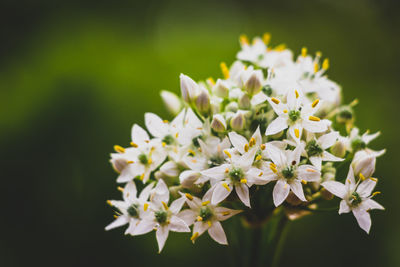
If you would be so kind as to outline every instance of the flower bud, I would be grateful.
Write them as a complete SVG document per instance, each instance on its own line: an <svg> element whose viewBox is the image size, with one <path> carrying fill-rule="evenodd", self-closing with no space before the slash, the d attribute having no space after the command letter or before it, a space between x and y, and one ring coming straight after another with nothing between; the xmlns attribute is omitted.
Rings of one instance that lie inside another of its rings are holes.
<svg viewBox="0 0 400 267"><path fill-rule="evenodd" d="M369 154L366 150L362 150L355 153L352 163L352 166L354 170L354 174L357 176L361 173L362 173L364 177L368 178L371 177L375 170L376 160L376 156L373 154Z"/></svg>
<svg viewBox="0 0 400 267"><path fill-rule="evenodd" d="M211 127L214 131L219 132L224 132L226 129L226 122L223 116L219 114L217 114L213 116L213 119L211 123Z"/></svg>
<svg viewBox="0 0 400 267"><path fill-rule="evenodd" d="M194 182L202 175L199 172L190 170L186 170L181 173L179 177L181 185L185 188L189 188L193 186Z"/></svg>
<svg viewBox="0 0 400 267"><path fill-rule="evenodd" d="M225 108L225 111L230 112L235 112L239 109L238 104L237 102L233 102L229 103Z"/></svg>
<svg viewBox="0 0 400 267"><path fill-rule="evenodd" d="M249 109L251 105L250 99L247 94L242 94L239 99L238 102L240 110L241 109Z"/></svg>
<svg viewBox="0 0 400 267"><path fill-rule="evenodd" d="M222 98L227 98L229 94L229 89L227 83L225 81L218 79L214 87L213 86L213 91L214 95L215 95Z"/></svg>
<svg viewBox="0 0 400 267"><path fill-rule="evenodd" d="M353 112L352 108L348 106L343 106L339 111L336 117L337 121L340 123L344 123L351 122L354 118Z"/></svg>
<svg viewBox="0 0 400 267"><path fill-rule="evenodd" d="M215 114L220 112L220 110L222 99L218 97L214 96L212 96L210 101L211 113L214 114Z"/></svg>
<svg viewBox="0 0 400 267"><path fill-rule="evenodd" d="M187 102L190 103L194 98L198 89L198 86L196 82L195 82L189 77L187 75L181 74L180 77L180 82L182 98Z"/></svg>
<svg viewBox="0 0 400 267"><path fill-rule="evenodd" d="M177 164L173 161L168 161L160 167L160 172L161 172L166 175L172 177L177 177L179 174L179 169Z"/></svg>
<svg viewBox="0 0 400 267"><path fill-rule="evenodd" d="M245 89L250 95L254 95L260 92L262 87L262 81L260 75L257 75L257 74L255 71L247 80L244 85Z"/></svg>
<svg viewBox="0 0 400 267"><path fill-rule="evenodd" d="M163 90L162 92L161 90L161 96L166 108L172 115L176 115L181 111L182 105L182 104L178 96L175 94L171 92Z"/></svg>
<svg viewBox="0 0 400 267"><path fill-rule="evenodd" d="M343 158L345 156L346 152L346 144L344 139L343 138L339 138L336 142L330 149L333 155L337 157Z"/></svg>
<svg viewBox="0 0 400 267"><path fill-rule="evenodd" d="M238 131L242 130L243 129L245 125L245 121L244 114L242 112L238 111L232 118L230 121L230 125L233 130Z"/></svg>
<svg viewBox="0 0 400 267"><path fill-rule="evenodd" d="M208 111L210 107L210 99L209 92L204 87L200 87L200 94L196 97L195 104L197 108L200 112L204 113L208 112Z"/></svg>

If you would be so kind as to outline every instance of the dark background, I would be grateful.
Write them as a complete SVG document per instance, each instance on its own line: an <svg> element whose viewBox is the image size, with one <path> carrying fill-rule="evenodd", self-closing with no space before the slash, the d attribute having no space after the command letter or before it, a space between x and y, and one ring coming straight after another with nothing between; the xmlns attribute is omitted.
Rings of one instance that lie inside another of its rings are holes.
<svg viewBox="0 0 400 267"><path fill-rule="evenodd" d="M155 237L151 234L133 238L124 236L122 229L107 232L103 229L112 219L112 211L105 203L106 199L120 198L115 181L116 176L108 162L113 144L128 145L130 137L130 128L134 122L143 124L143 112L152 111L168 119L159 96L161 88L179 92L179 75L182 71L195 79L220 76L219 63L224 60L230 64L239 48L238 34L259 35L266 31L271 32L273 44L285 43L298 54L302 46L307 46L312 54L319 49L332 61L328 75L343 86L345 103L357 98L361 101L356 110L361 130L382 131L382 136L372 144L373 148L387 148L387 153L378 160L376 177L381 178L378 189L384 193L376 198L387 208L384 212L372 212L373 223L370 235L366 235L358 226L351 215L338 216L335 212L309 216L291 225L282 261L283 266L400 266L399 157L399 102L400 98L399 83L399 1L375 0L330 1L326 0L302 1L293 0L256 2L244 1L77 1L20 1L2 0L0 6L0 163L2 211L0 218L0 266L216 266L230 263L228 250L204 236L193 246L185 234L171 234L162 255L158 255Z"/></svg>

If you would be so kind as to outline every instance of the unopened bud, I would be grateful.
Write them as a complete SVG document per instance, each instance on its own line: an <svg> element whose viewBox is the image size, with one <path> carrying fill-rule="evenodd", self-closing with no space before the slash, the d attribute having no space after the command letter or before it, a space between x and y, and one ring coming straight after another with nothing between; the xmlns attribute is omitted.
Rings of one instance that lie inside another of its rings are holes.
<svg viewBox="0 0 400 267"><path fill-rule="evenodd" d="M339 111L336 117L337 121L340 123L344 123L352 121L354 117L352 108L348 106L343 106Z"/></svg>
<svg viewBox="0 0 400 267"><path fill-rule="evenodd" d="M179 174L179 170L178 166L175 162L171 161L169 161L165 163L160 167L160 172L161 172L166 175L170 177L177 177Z"/></svg>
<svg viewBox="0 0 400 267"><path fill-rule="evenodd" d="M211 127L214 131L219 132L224 132L226 129L226 122L223 116L219 114L217 114L213 116L213 119L211 123Z"/></svg>
<svg viewBox="0 0 400 267"><path fill-rule="evenodd" d="M231 128L236 131L239 131L243 129L245 125L245 121L244 114L241 112L239 111L231 118L230 123Z"/></svg>
<svg viewBox="0 0 400 267"><path fill-rule="evenodd" d="M369 154L366 150L362 150L355 153L352 163L352 166L354 170L354 174L357 176L361 173L362 173L364 177L368 178L371 177L375 170L376 160L376 156L373 154Z"/></svg>
<svg viewBox="0 0 400 267"><path fill-rule="evenodd" d="M260 75L257 75L257 74L255 71L247 80L244 85L245 89L250 95L254 95L260 92L262 87L262 81Z"/></svg>
<svg viewBox="0 0 400 267"><path fill-rule="evenodd" d="M195 82L189 77L187 75L181 74L180 77L180 82L182 98L187 102L190 103L194 98L198 89L198 86L196 82Z"/></svg>
<svg viewBox="0 0 400 267"><path fill-rule="evenodd" d="M196 97L195 104L197 108L200 112L205 113L209 110L210 106L210 97L208 91L204 87L200 87L200 94Z"/></svg>
<svg viewBox="0 0 400 267"><path fill-rule="evenodd" d="M186 170L181 173L179 177L181 185L186 188L189 188L193 186L194 182L196 182L201 175L199 172L194 171L190 170Z"/></svg>
<svg viewBox="0 0 400 267"><path fill-rule="evenodd" d="M230 112L235 112L239 109L238 104L237 102L233 102L229 103L225 108L225 111Z"/></svg>
<svg viewBox="0 0 400 267"><path fill-rule="evenodd" d="M249 109L251 105L250 99L248 95L246 94L242 94L240 97L238 102L240 110L241 109Z"/></svg>
<svg viewBox="0 0 400 267"><path fill-rule="evenodd" d="M340 137L336 142L330 149L332 154L337 157L342 158L345 156L346 152L346 143L344 141L346 140L342 140Z"/></svg>
<svg viewBox="0 0 400 267"><path fill-rule="evenodd" d="M227 98L229 94L229 89L227 83L225 81L218 79L214 87L213 86L213 91L214 95L215 95L222 98Z"/></svg>
<svg viewBox="0 0 400 267"><path fill-rule="evenodd" d="M181 101L177 95L171 92L163 90L162 92L161 90L161 96L166 108L172 115L176 115L181 111L182 105Z"/></svg>

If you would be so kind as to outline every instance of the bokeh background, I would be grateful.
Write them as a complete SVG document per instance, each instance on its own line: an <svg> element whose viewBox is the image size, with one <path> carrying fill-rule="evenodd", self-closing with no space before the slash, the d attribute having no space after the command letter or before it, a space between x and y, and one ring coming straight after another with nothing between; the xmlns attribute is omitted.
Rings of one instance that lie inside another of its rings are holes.
<svg viewBox="0 0 400 267"><path fill-rule="evenodd" d="M399 126L400 77L399 72L400 22L398 1L376 0L329 1L325 0L300 1L294 0L254 2L246 1L101 1L56 1L2 0L0 6L0 161L2 212L0 219L0 266L210 266L229 265L229 251L204 236L193 246L185 234L171 234L162 255L158 255L156 241L152 234L133 238L124 236L122 228L106 233L103 228L112 220L112 210L105 203L106 199L120 198L115 181L116 175L108 163L109 155L114 144L128 145L130 139L130 128L135 122L143 125L143 112L150 111L168 118L159 96L161 88L179 92L179 73L184 73L196 79L221 76L219 66L220 61L232 62L239 47L238 34L259 35L266 31L272 33L272 44L285 43L297 53L306 45L311 53L320 50L332 61L329 76L343 86L345 103L357 98L361 101L356 110L358 124L362 130L382 131L382 136L372 144L376 148L387 148L387 152L378 162L376 177L381 178L378 188L384 193L377 198L388 210L372 212L373 224L371 234L367 235L359 229L353 217L349 215L338 216L335 212L310 216L291 224L281 266L400 266L399 151L400 147Z"/></svg>

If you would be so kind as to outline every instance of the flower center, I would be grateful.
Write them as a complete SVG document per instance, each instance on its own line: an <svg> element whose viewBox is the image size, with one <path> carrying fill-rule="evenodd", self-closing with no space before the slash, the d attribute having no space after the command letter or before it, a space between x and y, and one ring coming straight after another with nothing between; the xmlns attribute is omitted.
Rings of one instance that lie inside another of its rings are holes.
<svg viewBox="0 0 400 267"><path fill-rule="evenodd" d="M353 150L356 151L361 150L359 149L364 149L366 148L366 144L362 139L358 137L359 138L354 139L351 144Z"/></svg>
<svg viewBox="0 0 400 267"><path fill-rule="evenodd" d="M316 140L311 140L306 146L306 150L309 157L322 154L323 150L319 145Z"/></svg>
<svg viewBox="0 0 400 267"><path fill-rule="evenodd" d="M298 110L290 110L288 114L290 120L293 122L297 121L300 117L300 111Z"/></svg>
<svg viewBox="0 0 400 267"><path fill-rule="evenodd" d="M244 176L243 170L240 168L235 167L231 169L228 174L231 180L235 182L239 182Z"/></svg>
<svg viewBox="0 0 400 267"><path fill-rule="evenodd" d="M357 206L362 202L362 198L361 197L357 192L354 192L350 195L349 200L350 204L353 206Z"/></svg>
<svg viewBox="0 0 400 267"><path fill-rule="evenodd" d="M140 162L140 163L144 164L144 165L148 163L148 157L144 154L143 153L139 155L138 158Z"/></svg>
<svg viewBox="0 0 400 267"><path fill-rule="evenodd" d="M174 141L174 139L172 135L167 135L162 139L162 143L163 142L168 145L171 145Z"/></svg>
<svg viewBox="0 0 400 267"><path fill-rule="evenodd" d="M283 177L290 180L290 179L294 178L295 174L295 166L288 166L284 168L281 173L282 173Z"/></svg>
<svg viewBox="0 0 400 267"><path fill-rule="evenodd" d="M210 218L214 215L213 214L211 210L208 206L202 206L200 210L199 215L203 220L204 221L208 221L206 220L212 219Z"/></svg>
<svg viewBox="0 0 400 267"><path fill-rule="evenodd" d="M133 204L127 209L127 213L132 217L136 217L134 218L138 217L139 213L138 206L137 204Z"/></svg>
<svg viewBox="0 0 400 267"><path fill-rule="evenodd" d="M168 215L167 211L161 210L155 212L155 218L158 223L162 224L166 223Z"/></svg>

